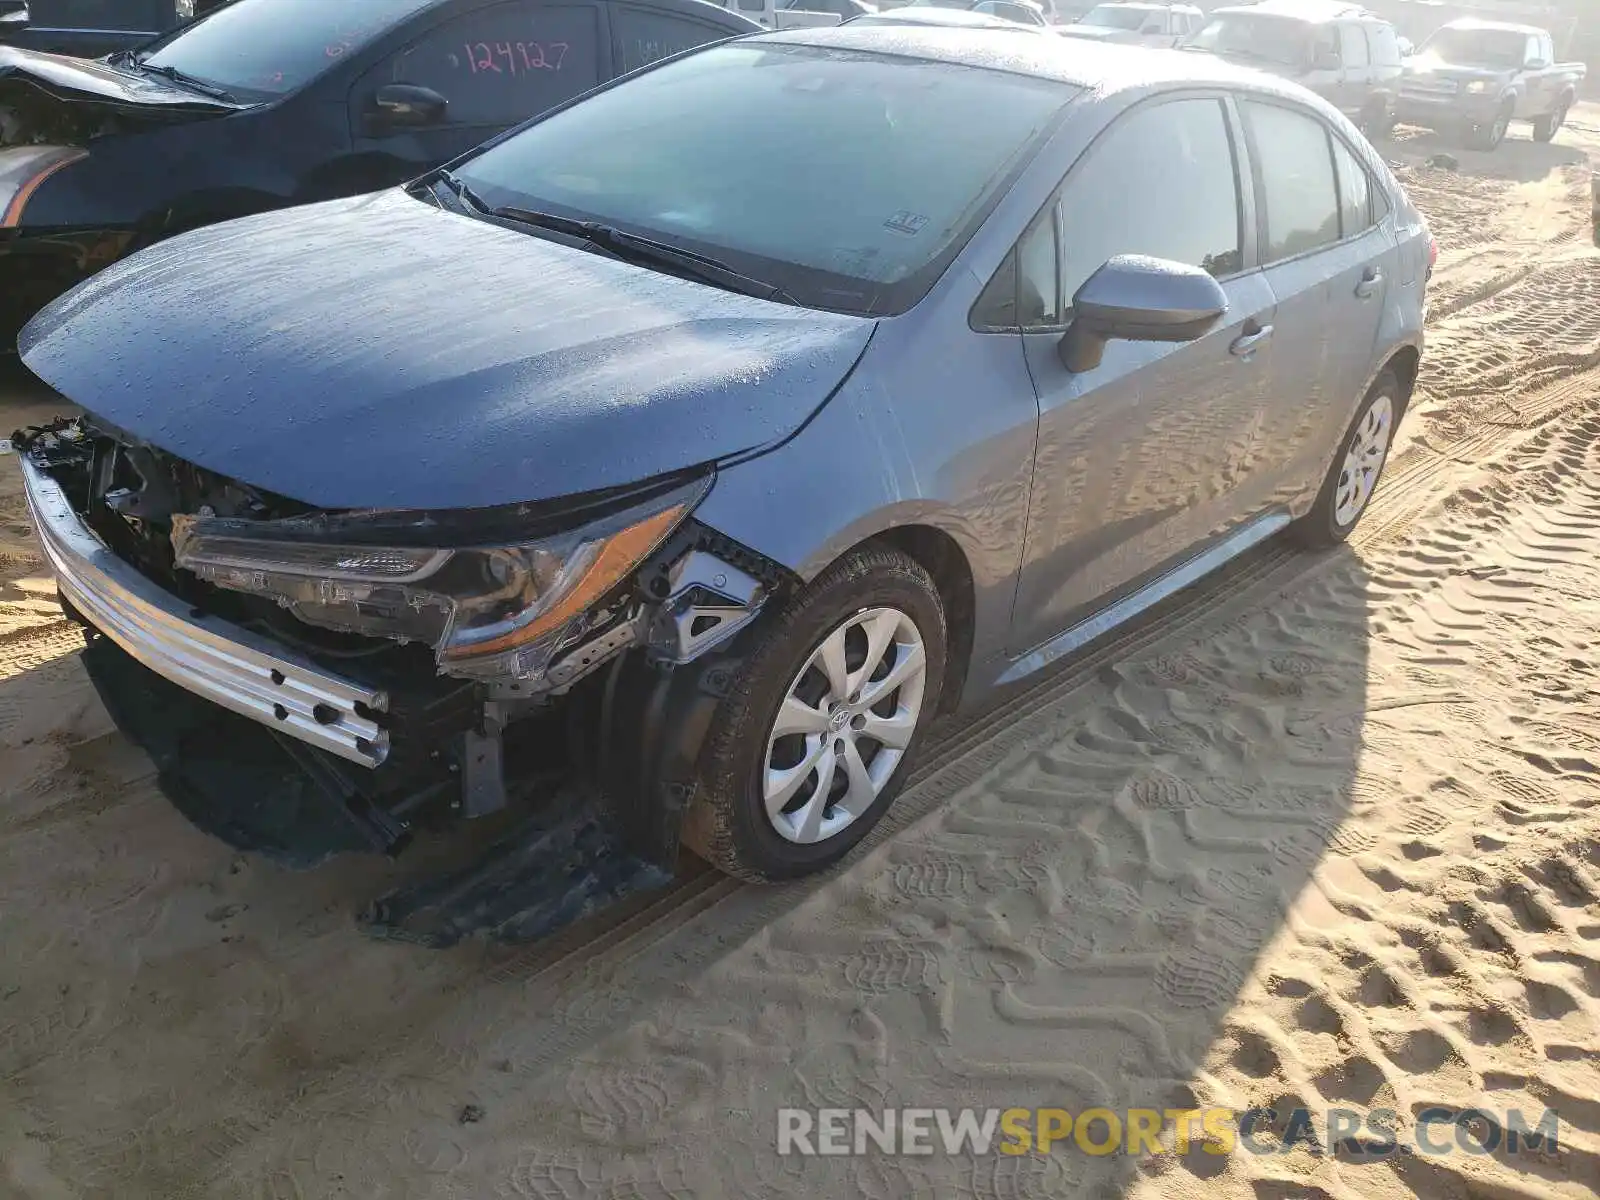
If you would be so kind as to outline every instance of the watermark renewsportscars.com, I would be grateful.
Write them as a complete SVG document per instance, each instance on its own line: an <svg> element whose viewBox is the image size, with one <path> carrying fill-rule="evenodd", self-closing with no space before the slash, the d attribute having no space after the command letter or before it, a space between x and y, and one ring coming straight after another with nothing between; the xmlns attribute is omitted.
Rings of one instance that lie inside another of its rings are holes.
<svg viewBox="0 0 1600 1200"><path fill-rule="evenodd" d="M1333 1150L1343 1158L1382 1160L1399 1154L1420 1156L1550 1154L1559 1148L1559 1115L1551 1108L1529 1115L1520 1110L1460 1109L1437 1106L1420 1109L1407 1127L1395 1110L1331 1108L1318 1113L1302 1108L1277 1112L1271 1108L1129 1109L1089 1108L1076 1113L1060 1108L992 1108L778 1109L777 1148L780 1155L837 1156L876 1154L932 1155L1043 1154L1066 1149L1091 1155L1189 1153L1192 1148L1221 1157L1241 1151L1256 1155L1288 1154L1298 1149Z"/></svg>

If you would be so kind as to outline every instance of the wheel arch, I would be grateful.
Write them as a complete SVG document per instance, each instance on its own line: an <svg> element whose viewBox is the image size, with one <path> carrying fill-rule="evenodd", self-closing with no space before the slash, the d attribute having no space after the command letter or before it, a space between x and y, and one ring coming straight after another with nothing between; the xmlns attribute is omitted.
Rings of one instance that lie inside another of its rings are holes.
<svg viewBox="0 0 1600 1200"><path fill-rule="evenodd" d="M947 531L929 524L911 524L892 528L856 544L843 553L848 554L867 544L885 545L907 555L929 572L935 582L946 617L947 659L939 713L949 713L956 708L963 692L970 665L975 630L976 591L971 565L959 542Z"/></svg>
<svg viewBox="0 0 1600 1200"><path fill-rule="evenodd" d="M1408 407L1413 394L1420 367L1420 348L1411 344L1404 344L1393 351L1379 370L1391 370L1396 376L1403 390L1403 403Z"/></svg>

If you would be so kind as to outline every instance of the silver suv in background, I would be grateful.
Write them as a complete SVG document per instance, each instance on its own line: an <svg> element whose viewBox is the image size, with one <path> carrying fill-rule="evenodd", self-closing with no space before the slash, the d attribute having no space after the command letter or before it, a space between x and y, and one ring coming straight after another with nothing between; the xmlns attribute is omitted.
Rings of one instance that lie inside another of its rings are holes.
<svg viewBox="0 0 1600 1200"><path fill-rule="evenodd" d="M1391 23L1358 5L1329 0L1265 0L1259 4L1226 6L1213 10L1206 24L1184 46L1283 76L1320 95L1357 123L1370 136L1386 136L1392 127L1403 67L1397 32Z"/></svg>

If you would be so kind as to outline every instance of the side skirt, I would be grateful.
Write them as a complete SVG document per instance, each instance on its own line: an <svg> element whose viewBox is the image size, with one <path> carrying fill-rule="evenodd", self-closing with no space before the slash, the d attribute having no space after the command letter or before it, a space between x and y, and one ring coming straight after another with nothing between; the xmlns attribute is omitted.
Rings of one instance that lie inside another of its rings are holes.
<svg viewBox="0 0 1600 1200"><path fill-rule="evenodd" d="M996 687L1012 684L1071 654L1171 597L1288 526L1292 522L1288 513L1272 512L1258 517L1199 554L1185 561L1138 590L1116 601L1015 660L996 682Z"/></svg>

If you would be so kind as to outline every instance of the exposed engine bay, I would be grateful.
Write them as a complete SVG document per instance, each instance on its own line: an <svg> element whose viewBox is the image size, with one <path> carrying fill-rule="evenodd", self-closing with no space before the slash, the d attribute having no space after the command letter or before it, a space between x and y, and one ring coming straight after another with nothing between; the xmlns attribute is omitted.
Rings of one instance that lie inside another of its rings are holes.
<svg viewBox="0 0 1600 1200"><path fill-rule="evenodd" d="M386 698L364 715L383 729L382 746L360 769L284 730L222 710L135 662L63 598L63 607L86 628L85 664L118 724L154 756L174 801L199 824L218 809L206 793L275 792L257 807L302 809L310 792L328 801L375 848L393 855L409 840L413 823L425 811L473 818L497 812L535 783L577 774L592 778L628 812L627 838L660 859L676 854L677 820L688 797L672 781L687 770L700 703L666 697L686 690L714 698L721 654L790 580L783 570L695 522L688 513L710 485L710 473L551 504L466 512L329 512L254 488L196 466L88 415L17 432L11 446L61 489L77 517L113 555L200 617L217 617Z"/></svg>

